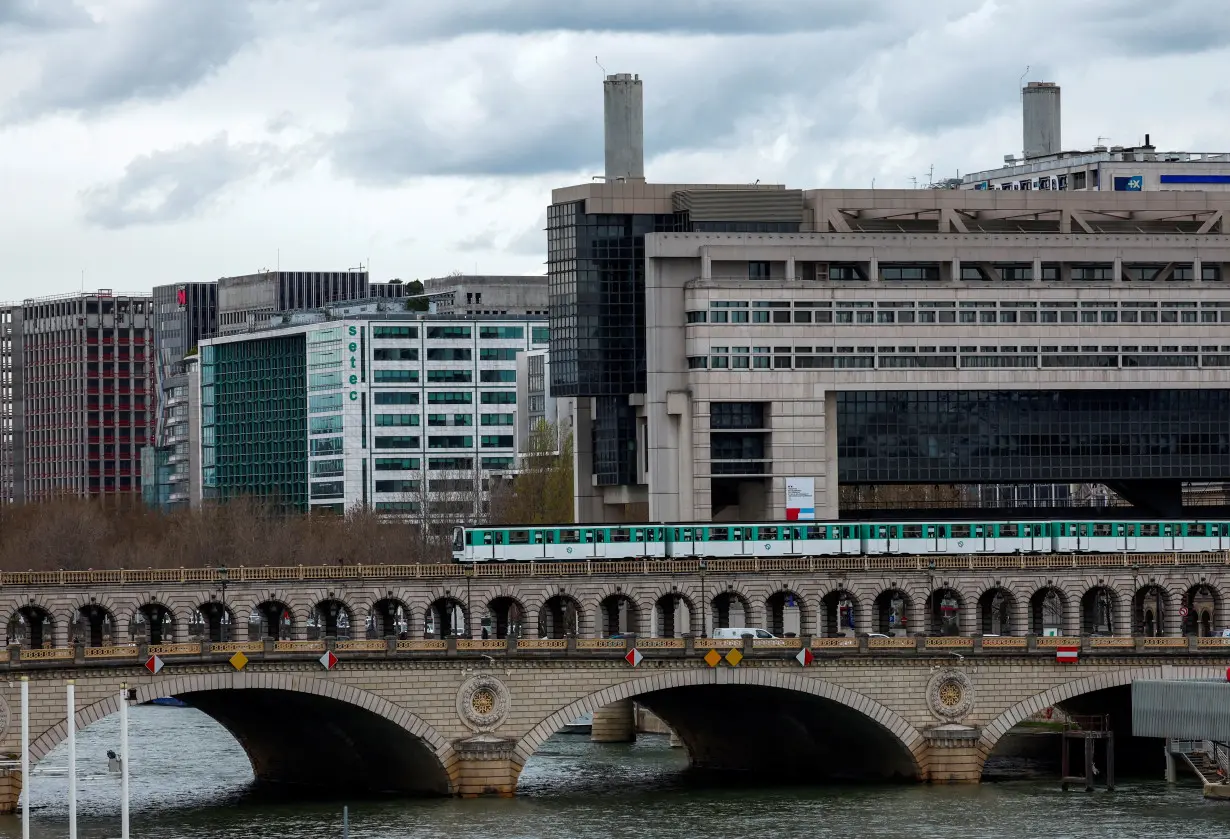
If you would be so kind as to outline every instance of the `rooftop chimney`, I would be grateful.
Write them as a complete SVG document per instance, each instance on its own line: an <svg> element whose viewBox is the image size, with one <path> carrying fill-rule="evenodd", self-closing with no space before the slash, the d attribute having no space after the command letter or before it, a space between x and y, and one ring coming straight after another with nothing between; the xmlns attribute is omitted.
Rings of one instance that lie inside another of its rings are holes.
<svg viewBox="0 0 1230 839"><path fill-rule="evenodd" d="M644 181L643 140L643 105L642 84L637 74L620 73L607 76L604 82L605 174L606 180Z"/></svg>
<svg viewBox="0 0 1230 839"><path fill-rule="evenodd" d="M1027 159L1056 154L1061 151L1061 126L1060 87L1052 82L1030 82L1022 90L1023 116L1023 143L1024 157Z"/></svg>

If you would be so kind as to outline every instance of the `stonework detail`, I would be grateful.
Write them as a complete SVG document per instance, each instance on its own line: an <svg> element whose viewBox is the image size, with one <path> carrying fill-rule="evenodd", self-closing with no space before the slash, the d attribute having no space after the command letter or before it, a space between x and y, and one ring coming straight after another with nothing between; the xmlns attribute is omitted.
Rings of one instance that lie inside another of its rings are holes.
<svg viewBox="0 0 1230 839"><path fill-rule="evenodd" d="M457 708L459 716L466 725L477 732L487 732L496 729L504 720L508 713L510 702L510 695L506 686L499 680L493 677L481 675L472 677L462 684L457 696Z"/></svg>
<svg viewBox="0 0 1230 839"><path fill-rule="evenodd" d="M955 722L969 715L974 705L974 691L972 683L968 676L961 670L946 668L935 672L928 683L927 694L929 708L936 717L945 722Z"/></svg>
<svg viewBox="0 0 1230 839"><path fill-rule="evenodd" d="M10 709L7 702L3 696L0 696L0 738L2 738L8 733L11 717Z"/></svg>

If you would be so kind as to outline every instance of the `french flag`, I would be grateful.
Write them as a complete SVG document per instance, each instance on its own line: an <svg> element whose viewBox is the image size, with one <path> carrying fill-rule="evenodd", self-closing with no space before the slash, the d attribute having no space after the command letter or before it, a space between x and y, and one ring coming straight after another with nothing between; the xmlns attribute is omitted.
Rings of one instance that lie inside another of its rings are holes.
<svg viewBox="0 0 1230 839"><path fill-rule="evenodd" d="M1056 649L1056 661L1059 663L1077 663L1079 650L1079 646L1058 646Z"/></svg>

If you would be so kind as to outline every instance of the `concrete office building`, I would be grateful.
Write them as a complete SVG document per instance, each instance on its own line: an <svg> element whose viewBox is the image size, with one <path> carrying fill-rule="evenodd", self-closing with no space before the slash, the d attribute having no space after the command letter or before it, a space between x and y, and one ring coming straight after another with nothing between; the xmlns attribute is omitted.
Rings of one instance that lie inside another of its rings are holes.
<svg viewBox="0 0 1230 839"><path fill-rule="evenodd" d="M468 315L505 315L546 316L548 308L548 288L546 276L528 275L497 276L493 275L458 275L442 278L433 278L425 281L423 293L434 313Z"/></svg>
<svg viewBox="0 0 1230 839"><path fill-rule="evenodd" d="M526 451L538 422L545 421L556 426L559 435L572 434L571 425L575 411L575 399L553 396L550 391L550 355L546 349L536 349L519 355L517 359L517 447L519 452Z"/></svg>
<svg viewBox="0 0 1230 839"><path fill-rule="evenodd" d="M1230 153L1199 153L1183 151L1159 151L1151 142L1151 134L1145 134L1143 144L1136 146L1096 145L1084 150L1063 150L1061 143L1059 86L1046 82L1031 82L1022 90L1024 156L1005 155L1003 167L966 174L954 184L962 189L986 190L1101 191L1230 191Z"/></svg>
<svg viewBox="0 0 1230 839"><path fill-rule="evenodd" d="M220 278L218 282L218 334L234 334L266 327L271 317L284 312L318 308L339 301L372 298L367 270L353 269L346 271L264 271L248 275ZM384 292L381 296L396 296Z"/></svg>
<svg viewBox="0 0 1230 839"><path fill-rule="evenodd" d="M202 341L200 357L200 406L202 495L208 499L252 495L275 501L291 509L343 511L361 503L383 513L413 516L464 503L481 504L490 476L512 471L515 461L516 364L518 355L547 342L546 320L523 317L460 317L381 311L381 303L349 303L324 312L296 313L289 325ZM464 514L471 520L479 511L467 509Z"/></svg>
<svg viewBox="0 0 1230 839"><path fill-rule="evenodd" d="M552 394L576 397L577 511L581 520L749 520L838 515L838 484L1103 483L1158 516L1177 513L1181 482L1230 479L1230 287L1224 281L1230 266L1230 194L1187 191L1114 192L947 190L791 190L779 185L662 185L610 179L554 191L548 213Z"/></svg>
<svg viewBox="0 0 1230 839"><path fill-rule="evenodd" d="M42 500L61 494L112 497L135 495L140 489L140 453L149 433L153 398L149 382L150 296L99 291L30 299L9 309L11 380L11 452L12 497L16 500Z"/></svg>
<svg viewBox="0 0 1230 839"><path fill-rule="evenodd" d="M158 286L153 289L153 362L155 387L158 395L154 428L150 445L142 449L142 490L144 502L165 511L190 505L190 477L200 469L196 459L197 449L189 444L189 380L185 358L196 351L201 340L214 334L217 329L218 282L201 282Z"/></svg>

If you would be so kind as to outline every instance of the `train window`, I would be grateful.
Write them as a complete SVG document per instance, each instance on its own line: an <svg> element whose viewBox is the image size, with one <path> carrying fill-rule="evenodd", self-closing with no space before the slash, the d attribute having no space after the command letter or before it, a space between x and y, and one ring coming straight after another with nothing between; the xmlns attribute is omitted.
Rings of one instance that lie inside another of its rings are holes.
<svg viewBox="0 0 1230 839"><path fill-rule="evenodd" d="M1143 537L1157 537L1159 534L1159 526L1155 523L1143 523L1139 525L1140 529L1140 535Z"/></svg>
<svg viewBox="0 0 1230 839"><path fill-rule="evenodd" d="M558 532L558 543L576 543L580 542L580 534L578 530L562 530Z"/></svg>
<svg viewBox="0 0 1230 839"><path fill-rule="evenodd" d="M498 531L494 533L494 540L495 544L500 545L504 545L506 540L505 539L505 535L506 535L504 531Z"/></svg>
<svg viewBox="0 0 1230 839"><path fill-rule="evenodd" d="M490 532L484 532L482 535L482 540L484 545L491 545L493 542L493 534Z"/></svg>
<svg viewBox="0 0 1230 839"><path fill-rule="evenodd" d="M645 530L641 528L637 528L632 530L632 537L634 541L639 542L643 542L645 539Z"/></svg>
<svg viewBox="0 0 1230 839"><path fill-rule="evenodd" d="M1112 535L1112 525L1109 523L1095 523L1093 526L1093 535L1099 537L1108 537Z"/></svg>
<svg viewBox="0 0 1230 839"><path fill-rule="evenodd" d="M1114 536L1121 537L1126 535L1126 526L1120 523L1114 525Z"/></svg>
<svg viewBox="0 0 1230 839"><path fill-rule="evenodd" d="M803 538L809 540L826 540L828 535L827 532L828 528L824 526L808 526L803 529Z"/></svg>
<svg viewBox="0 0 1230 839"><path fill-rule="evenodd" d="M907 525L902 527L902 538L913 539L922 538L923 534L923 529L921 525Z"/></svg>
<svg viewBox="0 0 1230 839"><path fill-rule="evenodd" d="M956 538L961 539L970 537L971 530L969 524L953 524L951 527L951 538Z"/></svg>
<svg viewBox="0 0 1230 839"><path fill-rule="evenodd" d="M514 530L509 532L509 543L515 545L529 544L529 532L524 530Z"/></svg>
<svg viewBox="0 0 1230 839"><path fill-rule="evenodd" d="M976 537L980 537L984 536L984 529L983 525L973 525L973 535Z"/></svg>
<svg viewBox="0 0 1230 839"><path fill-rule="evenodd" d="M681 539L685 541L693 541L694 537L692 528L682 528L681 531L682 534Z"/></svg>
<svg viewBox="0 0 1230 839"><path fill-rule="evenodd" d="M555 537L556 535L555 531L534 531L534 538L535 544L544 544L544 535L546 544L554 544L556 541Z"/></svg>
<svg viewBox="0 0 1230 839"><path fill-rule="evenodd" d="M1206 523L1194 523L1187 526L1187 535L1194 536L1200 536L1202 537L1207 535Z"/></svg>
<svg viewBox="0 0 1230 839"><path fill-rule="evenodd" d="M756 534L755 539L760 540L769 540L776 539L776 528L760 527L756 529Z"/></svg>
<svg viewBox="0 0 1230 839"><path fill-rule="evenodd" d="M885 526L879 526L874 528L874 531L878 539L879 538L888 538L888 528Z"/></svg>
<svg viewBox="0 0 1230 839"><path fill-rule="evenodd" d="M853 526L843 526L842 529L843 539L852 539L856 538L855 527Z"/></svg>
<svg viewBox="0 0 1230 839"><path fill-rule="evenodd" d="M729 540L729 533L728 528L722 527L709 528L708 540L712 542L725 542Z"/></svg>
<svg viewBox="0 0 1230 839"><path fill-rule="evenodd" d="M610 541L614 543L627 543L630 539L630 530L623 528L614 528L610 530Z"/></svg>
<svg viewBox="0 0 1230 839"><path fill-rule="evenodd" d="M925 528L925 538L931 539L936 538L936 527L933 525L926 525Z"/></svg>
<svg viewBox="0 0 1230 839"><path fill-rule="evenodd" d="M1175 535L1175 529L1174 525L1168 523L1164 525L1163 534L1165 536L1171 536Z"/></svg>

